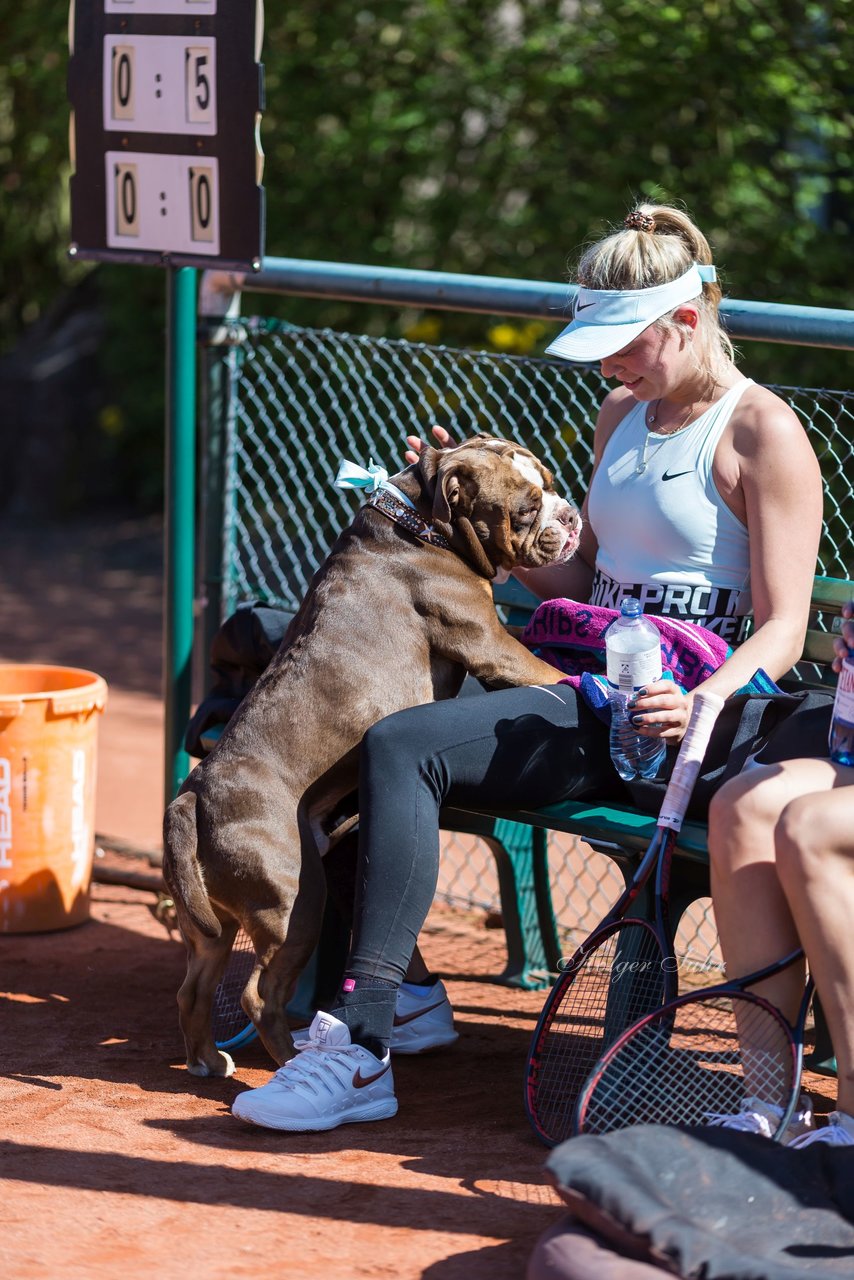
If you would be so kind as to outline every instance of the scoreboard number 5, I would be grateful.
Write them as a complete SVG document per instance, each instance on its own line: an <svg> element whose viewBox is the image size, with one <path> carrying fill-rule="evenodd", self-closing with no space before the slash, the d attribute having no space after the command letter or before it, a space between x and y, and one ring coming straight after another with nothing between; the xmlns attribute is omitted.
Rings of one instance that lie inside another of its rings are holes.
<svg viewBox="0 0 854 1280"><path fill-rule="evenodd" d="M188 123L209 123L213 118L214 96L213 74L215 70L212 64L211 47L186 47L185 52L185 114Z"/></svg>
<svg viewBox="0 0 854 1280"><path fill-rule="evenodd" d="M213 167L194 165L188 171L189 183L191 239L195 242L213 242L216 233L218 198Z"/></svg>

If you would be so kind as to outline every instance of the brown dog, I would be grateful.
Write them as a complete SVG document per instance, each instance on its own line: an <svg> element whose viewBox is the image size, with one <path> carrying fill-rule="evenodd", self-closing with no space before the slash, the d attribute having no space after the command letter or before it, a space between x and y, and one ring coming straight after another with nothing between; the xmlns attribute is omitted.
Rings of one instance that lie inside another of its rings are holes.
<svg viewBox="0 0 854 1280"><path fill-rule="evenodd" d="M234 1062L215 1047L211 1027L211 1004L240 924L251 939L258 959L241 1001L273 1059L281 1064L294 1054L284 1009L297 979L316 945L326 891L320 857L330 849L335 807L357 787L359 742L370 725L397 710L456 695L467 672L493 688L554 682L557 673L501 629L489 586L497 572L564 561L576 550L580 531L579 513L553 491L552 477L527 449L482 435L451 450L424 448L419 460L378 491L339 538L315 578L274 659L239 708L213 752L196 767L165 814L163 868L188 953L188 970L177 997L189 1071L197 1075L231 1075Z"/></svg>

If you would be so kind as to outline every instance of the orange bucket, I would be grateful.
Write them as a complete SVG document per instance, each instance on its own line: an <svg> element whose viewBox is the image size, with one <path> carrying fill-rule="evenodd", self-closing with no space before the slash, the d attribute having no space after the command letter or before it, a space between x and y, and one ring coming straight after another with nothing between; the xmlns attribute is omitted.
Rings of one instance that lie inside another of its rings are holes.
<svg viewBox="0 0 854 1280"><path fill-rule="evenodd" d="M23 932L61 929L84 922L89 916L89 894L94 848L94 820L98 715L107 703L107 685L101 676L87 670L52 666L0 664L0 932Z"/></svg>

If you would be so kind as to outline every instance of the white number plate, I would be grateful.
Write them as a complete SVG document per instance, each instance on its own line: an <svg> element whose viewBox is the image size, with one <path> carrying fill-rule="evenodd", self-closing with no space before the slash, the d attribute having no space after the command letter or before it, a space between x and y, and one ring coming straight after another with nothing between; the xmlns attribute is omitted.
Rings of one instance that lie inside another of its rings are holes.
<svg viewBox="0 0 854 1280"><path fill-rule="evenodd" d="M103 52L103 129L162 134L215 135L217 130L216 74L216 39L200 37L140 36L126 37L112 35L105 37Z"/></svg>
<svg viewBox="0 0 854 1280"><path fill-rule="evenodd" d="M218 162L216 158L109 151L105 155L107 204L107 247L187 254L218 256L220 247Z"/></svg>
<svg viewBox="0 0 854 1280"><path fill-rule="evenodd" d="M217 0L105 0L105 13L131 13L177 15L192 13L194 15L214 15L217 10Z"/></svg>

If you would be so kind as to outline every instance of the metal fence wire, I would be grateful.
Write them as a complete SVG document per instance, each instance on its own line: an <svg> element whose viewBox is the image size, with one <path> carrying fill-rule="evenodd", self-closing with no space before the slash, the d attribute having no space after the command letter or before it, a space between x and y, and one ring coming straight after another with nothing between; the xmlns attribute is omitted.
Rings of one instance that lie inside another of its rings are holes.
<svg viewBox="0 0 854 1280"><path fill-rule="evenodd" d="M597 367L569 365L565 362L298 327L267 319L244 319L228 324L225 344L209 349L209 360L220 370L224 509L222 513L221 618L227 616L244 600L263 600L295 612L315 571L338 532L350 522L361 500L332 486L340 460L374 461L393 473L401 468L405 434L427 437L434 424L445 427L456 440L484 431L525 444L554 472L561 492L580 501L590 471L595 413L608 388ZM825 524L818 570L830 576L849 576L850 534L854 519L851 484L854 431L854 391L775 387L804 421L822 469L826 489ZM612 902L623 882L613 862L569 837L550 836L550 866L557 922L566 939L587 933ZM457 905L497 912L499 904L497 878L491 853L479 840L449 836L444 846L438 896ZM716 941L706 902L695 906L680 928L680 947L704 966L714 957Z"/></svg>

